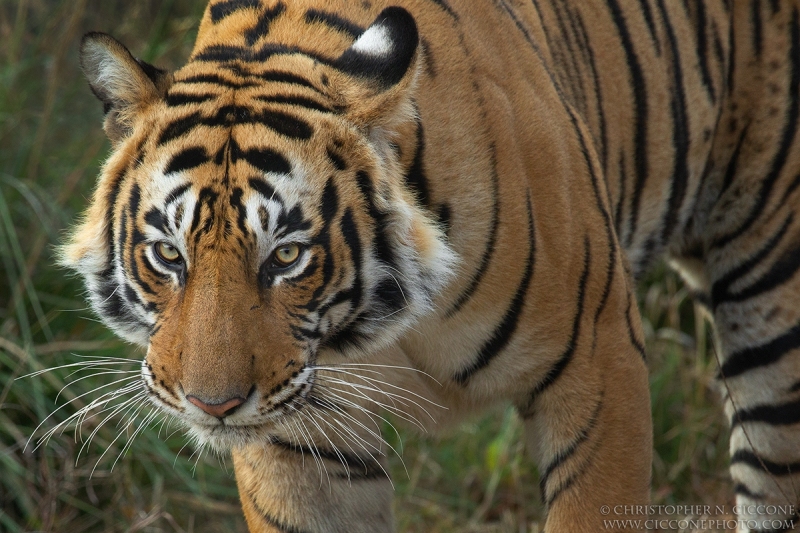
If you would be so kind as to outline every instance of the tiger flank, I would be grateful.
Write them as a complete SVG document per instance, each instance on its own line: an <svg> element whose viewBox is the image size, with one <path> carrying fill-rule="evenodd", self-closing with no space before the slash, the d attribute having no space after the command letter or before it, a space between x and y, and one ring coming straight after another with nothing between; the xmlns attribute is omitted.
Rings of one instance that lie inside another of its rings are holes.
<svg viewBox="0 0 800 533"><path fill-rule="evenodd" d="M385 459L390 449L379 433L381 411L434 432L503 401L515 405L525 424L528 448L538 463L548 533L605 531L601 506L648 504L652 446L646 359L634 291L636 280L665 255L714 319L720 359L719 383L730 423L731 487L742 510L740 530L767 531L778 515L760 515L764 505L797 506L800 483L800 194L800 2L792 0L532 0L369 0L214 0L206 9L189 62L174 73L143 63L109 35L90 32L81 43L82 68L105 111L105 129L113 145L88 210L63 249L63 262L84 276L94 310L119 335L146 348L141 385L154 403L176 417L199 443L232 453L241 500L250 532L393 532L392 490Z"/></svg>

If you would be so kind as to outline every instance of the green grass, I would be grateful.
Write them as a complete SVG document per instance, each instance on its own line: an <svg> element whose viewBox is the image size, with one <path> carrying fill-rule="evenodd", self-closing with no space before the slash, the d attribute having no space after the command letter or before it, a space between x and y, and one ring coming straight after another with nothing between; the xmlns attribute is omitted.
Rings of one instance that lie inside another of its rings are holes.
<svg viewBox="0 0 800 533"><path fill-rule="evenodd" d="M157 427L143 431L114 465L127 439L114 440L122 430L116 417L100 429L86 449L70 430L39 447L27 443L38 423L64 402L73 402L45 422L40 435L103 392L80 396L120 376L106 375L78 381L67 367L35 378L16 379L25 374L81 360L80 356L141 357L140 353L117 340L87 311L79 282L54 266L53 248L68 225L85 206L108 145L100 128L102 111L80 76L76 55L81 34L91 29L111 32L144 59L170 68L180 65L190 49L203 6L201 1L177 0L124 2L19 0L0 4L0 155L0 531L135 532L245 531L230 467L217 457L195 457L182 436ZM727 435L713 389L714 359L707 330L674 275L661 269L641 288L641 300L650 359L655 435L653 500L658 503L730 503L730 484L726 475ZM390 463L397 488L397 522L402 532L496 531L511 532L536 531L542 514L535 466L527 459L522 442L520 421L512 411L501 409L467 424L447 437L427 438L402 432L404 466L396 457ZM97 428L100 419L89 419L82 428L84 437Z"/></svg>

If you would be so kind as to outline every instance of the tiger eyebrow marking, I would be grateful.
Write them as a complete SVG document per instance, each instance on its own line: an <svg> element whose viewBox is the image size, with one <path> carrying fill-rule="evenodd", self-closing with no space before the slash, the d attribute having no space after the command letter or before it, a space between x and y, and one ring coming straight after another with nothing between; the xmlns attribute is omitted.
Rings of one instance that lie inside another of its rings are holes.
<svg viewBox="0 0 800 533"><path fill-rule="evenodd" d="M191 187L191 183L186 183L175 188L165 197L164 204L165 207L168 207L175 202Z"/></svg>
<svg viewBox="0 0 800 533"><path fill-rule="evenodd" d="M283 201L281 197L272 186L262 179L252 177L247 180L250 188L267 200L273 200L283 205Z"/></svg>

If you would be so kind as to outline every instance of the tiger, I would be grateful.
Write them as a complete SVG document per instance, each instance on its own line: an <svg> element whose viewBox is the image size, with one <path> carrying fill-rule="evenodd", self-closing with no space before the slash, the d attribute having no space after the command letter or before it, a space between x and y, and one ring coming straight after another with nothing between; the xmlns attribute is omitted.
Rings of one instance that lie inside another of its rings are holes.
<svg viewBox="0 0 800 533"><path fill-rule="evenodd" d="M172 73L140 60L109 34L87 33L80 46L82 70L104 110L111 150L86 212L64 245L62 262L83 276L94 311L121 337L145 348L140 385L152 402L179 420L198 443L231 454L244 515L251 533L390 532L394 527L388 443L381 434L384 413L421 430L439 432L495 405L512 404L524 425L526 446L537 464L547 532L605 531L601 506L646 509L650 497L652 432L644 336L635 293L636 283L663 257L676 269L713 322L724 414L730 423L730 472L741 531L772 531L775 518L795 519L800 481L800 248L800 138L800 2L793 0L579 0L212 0L205 10L188 63Z"/></svg>

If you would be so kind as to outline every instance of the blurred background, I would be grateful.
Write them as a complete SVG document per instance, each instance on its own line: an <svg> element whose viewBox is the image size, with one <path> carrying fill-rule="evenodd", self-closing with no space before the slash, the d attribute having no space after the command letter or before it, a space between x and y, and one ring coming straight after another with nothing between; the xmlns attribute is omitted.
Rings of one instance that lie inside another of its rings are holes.
<svg viewBox="0 0 800 533"><path fill-rule="evenodd" d="M136 404L100 425L107 413L86 419L79 435L70 428L37 448L37 439L106 391L118 389L119 369L136 370L138 364L97 366L91 372L72 373L76 367L64 366L98 357L141 358L141 352L113 338L86 307L80 283L54 264L54 246L85 206L109 146L101 130L102 110L80 75L77 53L81 35L89 30L107 31L126 44L136 56L162 67L177 68L188 56L204 6L203 0L0 0L0 532L245 532L229 457L196 454L183 435L159 420L152 424L119 422L136 413ZM648 342L655 435L653 503L733 504L727 472L727 434L714 387L715 359L707 326L674 275L661 266L640 288L640 303ZM538 532L542 513L536 469L523 452L520 422L511 409L499 409L442 437L387 432L391 443L404 451L390 462L397 492L396 515L400 532ZM18 378L50 367L63 367L34 377Z"/></svg>

